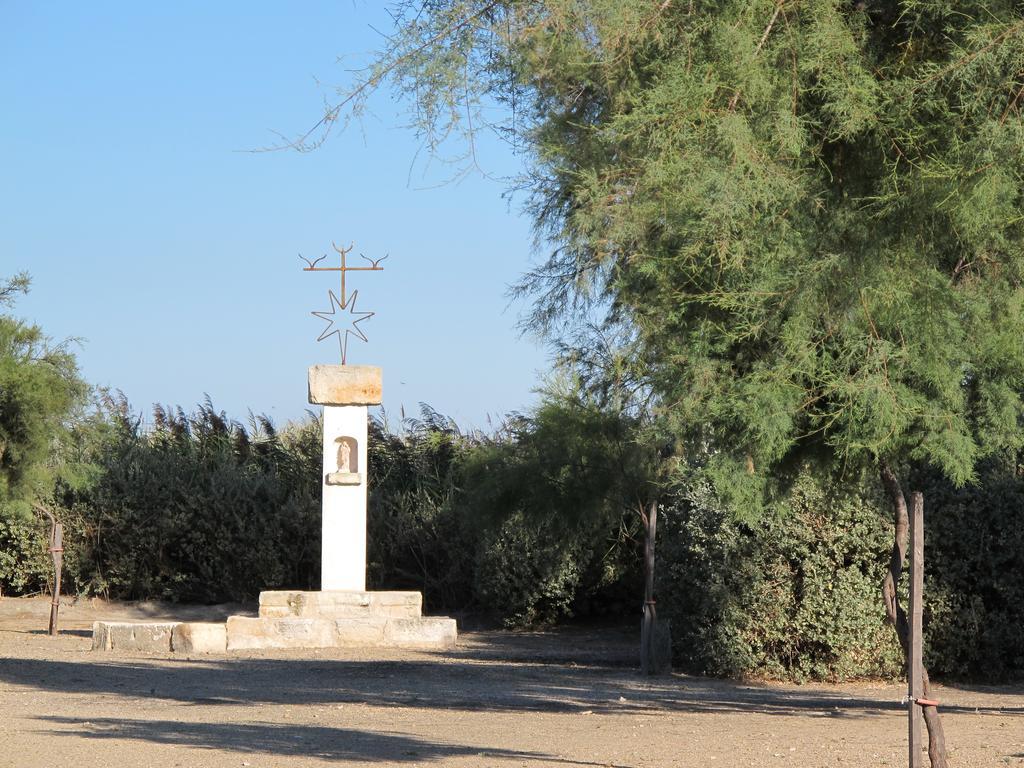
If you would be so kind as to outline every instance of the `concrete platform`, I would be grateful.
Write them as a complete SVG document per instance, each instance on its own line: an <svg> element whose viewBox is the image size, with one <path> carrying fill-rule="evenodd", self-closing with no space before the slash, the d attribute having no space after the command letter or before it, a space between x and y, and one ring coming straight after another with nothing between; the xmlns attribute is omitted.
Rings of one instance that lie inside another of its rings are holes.
<svg viewBox="0 0 1024 768"><path fill-rule="evenodd" d="M224 624L197 622L95 622L93 626L93 650L130 652L195 654L222 653L237 650L273 649L358 648L387 647L432 650L448 650L457 642L457 623L448 617L422 617L422 596L419 592L269 591L260 594L258 617L231 615Z"/></svg>
<svg viewBox="0 0 1024 768"><path fill-rule="evenodd" d="M227 650L341 648L394 647L418 649L446 650L454 647L457 637L456 623L453 619L432 617L398 618L374 617L333 619L317 618L268 618L230 617L227 622Z"/></svg>

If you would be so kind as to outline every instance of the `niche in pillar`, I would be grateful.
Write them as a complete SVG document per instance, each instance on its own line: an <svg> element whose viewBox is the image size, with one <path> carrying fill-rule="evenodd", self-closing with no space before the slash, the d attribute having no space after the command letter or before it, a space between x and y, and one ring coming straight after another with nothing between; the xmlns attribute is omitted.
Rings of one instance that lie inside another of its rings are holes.
<svg viewBox="0 0 1024 768"><path fill-rule="evenodd" d="M348 436L340 436L335 441L337 452L337 470L327 474L325 482L329 485L361 485L362 479L358 465L358 444L355 438Z"/></svg>

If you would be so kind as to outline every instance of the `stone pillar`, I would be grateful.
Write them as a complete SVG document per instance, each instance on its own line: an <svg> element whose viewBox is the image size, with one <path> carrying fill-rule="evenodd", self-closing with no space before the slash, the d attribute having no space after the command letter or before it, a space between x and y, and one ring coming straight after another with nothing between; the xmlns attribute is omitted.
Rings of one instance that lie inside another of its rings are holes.
<svg viewBox="0 0 1024 768"><path fill-rule="evenodd" d="M381 403L382 385L381 368L368 366L317 365L309 368L309 403L324 405L323 432L322 498L322 590L364 591L365 587L366 559L367 461L367 406Z"/></svg>

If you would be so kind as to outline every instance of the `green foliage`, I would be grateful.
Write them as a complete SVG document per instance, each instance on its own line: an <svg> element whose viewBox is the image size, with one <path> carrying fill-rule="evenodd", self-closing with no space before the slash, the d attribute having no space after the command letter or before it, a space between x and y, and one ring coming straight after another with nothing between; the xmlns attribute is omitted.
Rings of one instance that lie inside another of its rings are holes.
<svg viewBox="0 0 1024 768"><path fill-rule="evenodd" d="M26 514L13 514L8 510L0 509L0 594L24 594L42 590L52 578L52 567L47 554L48 540L47 532L39 521Z"/></svg>
<svg viewBox="0 0 1024 768"><path fill-rule="evenodd" d="M901 674L903 658L877 605L881 580L888 563L891 535L886 535L878 517L887 517L887 502L865 489L824 482L811 469L803 468L787 494L755 521L744 522L723 504L709 486L699 484L672 497L661 530L661 570L659 610L671 614L677 660L690 671L727 676L840 680ZM1024 535L1017 519L1024 496L1024 479L1015 466L989 463L978 485L958 488L935 469L913 477L926 499L925 657L933 677L1002 682L1019 679L1024 671L1024 575L1016 565Z"/></svg>
<svg viewBox="0 0 1024 768"><path fill-rule="evenodd" d="M67 536L78 558L68 563L67 573L77 590L130 599L149 598L203 602L251 599L260 589L280 587L314 588L319 561L319 425L301 425L279 435L266 417L254 418L248 430L215 411L209 401L192 415L155 408L153 428L145 431L123 400L109 400L89 447L91 460L99 469L95 482L84 487L58 486L57 499L74 534Z"/></svg>
<svg viewBox="0 0 1024 768"><path fill-rule="evenodd" d="M420 419L404 418L399 432L392 432L383 420L371 420L368 448L369 476L368 521L368 582L372 588L410 589L422 591L429 607L464 607L473 601L472 574L474 553L481 534L479 523L465 513L458 503L462 487L462 472L466 457L483 444L483 438L476 434L462 434L454 423L424 405Z"/></svg>
<svg viewBox="0 0 1024 768"><path fill-rule="evenodd" d="M31 281L27 272L21 272L10 278L0 280L0 307L11 307L14 303L14 297L19 294L24 294L28 292Z"/></svg>
<svg viewBox="0 0 1024 768"><path fill-rule="evenodd" d="M551 624L571 616L579 593L585 590L583 568L594 556L586 548L589 543L586 536L578 535L567 539L564 529L554 520L539 522L519 511L506 518L497 530L487 536L479 555L475 583L480 603L496 615L503 617L506 626L515 627Z"/></svg>
<svg viewBox="0 0 1024 768"><path fill-rule="evenodd" d="M642 440L641 425L637 419L604 407L581 391L562 395L547 394L535 412L510 423L508 439L476 453L468 469L473 485L470 503L501 518L520 512L568 531L583 527L605 527L628 511L635 512L637 502L643 503L653 493L655 458Z"/></svg>
<svg viewBox="0 0 1024 768"><path fill-rule="evenodd" d="M616 421L578 403L561 408L550 402L532 416L514 419L494 436L461 433L454 424L425 406L419 419L403 419L400 432L391 432L384 422L372 422L370 443L369 576L373 585L423 590L428 606L462 609L472 606L513 626L549 623L589 609L591 599L635 574L635 556L622 532L624 509L607 494L621 479L607 440Z"/></svg>
<svg viewBox="0 0 1024 768"><path fill-rule="evenodd" d="M622 502L623 480L610 478L632 449L630 423L589 407L585 401L548 400L532 415L515 419L495 435L466 434L429 408L394 431L384 420L370 423L369 581L374 588L423 589L430 610L481 611L510 626L542 625L575 616L636 615L641 580L636 512ZM202 601L252 599L263 588L316 588L319 572L320 423L312 419L278 432L263 418L244 428L206 404L191 414L159 408L146 429L123 400L108 400L59 441L51 459L58 481L50 503L65 523L67 588L117 597ZM702 482L666 487L659 531L659 614L673 619L677 658L689 670L724 675L835 680L900 673L899 653L876 605L890 540L878 523L880 501L861 489L821 481L812 467L803 467L788 491L756 519L744 520ZM926 652L935 674L1002 681L1023 673L1024 580L1015 562L1024 543L1016 517L1024 496L1020 469L1012 462L986 467L978 485L958 489L935 472L913 478L928 498ZM46 527L27 513L0 517L0 592L20 595L47 589Z"/></svg>
<svg viewBox="0 0 1024 768"><path fill-rule="evenodd" d="M53 480L47 464L52 443L61 432L65 418L85 394L85 386L79 378L76 363L66 344L53 345L40 328L5 315L0 315L0 504L12 499L30 500L49 493ZM0 282L0 307L11 304L14 294L27 292L29 279L23 274L9 281ZM8 514L16 507L7 506Z"/></svg>
<svg viewBox="0 0 1024 768"><path fill-rule="evenodd" d="M562 338L599 319L632 331L631 368L652 394L661 428L688 449L677 480L699 465L741 531L768 542L783 512L804 527L785 489L806 463L851 477L881 464L932 467L957 487L975 481L979 462L1022 448L1024 428L1024 12L1016 2L842 2L579 0L404 0L396 4L395 29L366 79L329 113L328 129L346 104L360 104L386 78L411 99L412 115L431 148L491 127L513 140L527 161L527 171L512 187L527 192L540 241L551 244L549 260L525 278L517 293L536 299L528 327ZM844 674L859 667L842 650L867 619L833 616L778 583L807 584L811 593L847 595L855 602L866 589L853 570L837 581L816 581L815 553L798 526L779 535L796 551L760 564L762 599L789 607L764 619L763 637L721 649L728 668L747 669L773 657L796 674ZM985 596L964 576L936 606L936 617L966 644L974 616L1004 616L1000 603L1013 591L990 572L981 579L994 594ZM727 599L712 623L742 634L743 621ZM769 649L804 636L831 651ZM977 668L981 661L943 653L951 667ZM1020 508L988 519L1013 525ZM992 630L993 642L1006 649L1012 637ZM786 557L810 565L795 574Z"/></svg>
<svg viewBox="0 0 1024 768"><path fill-rule="evenodd" d="M509 423L507 439L484 446L467 462L465 505L489 515L495 524L479 562L478 583L484 603L505 615L508 623L544 623L579 612L599 595L622 591L624 584L633 590L630 601L639 606L642 598L638 541L640 510L657 491L657 458L639 418L602 406L574 384L561 392L548 391L536 411Z"/></svg>
<svg viewBox="0 0 1024 768"><path fill-rule="evenodd" d="M1024 507L1024 474L1016 461L987 461L976 485L958 489L935 472L925 472L915 479L925 493L926 543L926 660L930 668L947 677L997 681L1024 677L1024 576L1020 567L1020 552L1024 550L1024 528L1020 523L1020 512Z"/></svg>
<svg viewBox="0 0 1024 768"><path fill-rule="evenodd" d="M433 147L492 127L512 139L528 160L527 174L512 184L527 191L539 235L551 243L553 255L520 286L538 302L527 324L559 335L601 314L636 331L635 364L659 401L664 425L706 455L707 471L740 512L750 512L785 468L817 455L847 468L906 459L937 467L956 483L968 482L981 458L1020 445L1024 382L1024 124L1020 73L1024 64L1024 16L1016 3L840 3L835 0L656 3L643 0L414 1L398 2L394 31L367 76L332 113L363 101L385 79L410 98L414 119Z"/></svg>
<svg viewBox="0 0 1024 768"><path fill-rule="evenodd" d="M52 344L39 327L0 313L0 591L13 592L39 591L45 587L49 569L46 548L48 532L37 518L32 504L50 497L58 471L52 449L65 433L65 421L85 396L86 387L79 377L75 360L65 344ZM28 292L30 281L27 274L21 273L8 280L0 280L0 308L12 307L16 295Z"/></svg>
<svg viewBox="0 0 1024 768"><path fill-rule="evenodd" d="M889 540L878 523L878 506L863 502L846 487L824 487L805 471L779 506L752 523L744 523L721 504L708 486L697 486L666 511L662 537L661 608L672 613L675 651L684 667L702 673L729 676L752 676L802 680L810 678L834 681L899 674L903 666L899 649L892 641L892 632L878 609L879 586L888 561Z"/></svg>

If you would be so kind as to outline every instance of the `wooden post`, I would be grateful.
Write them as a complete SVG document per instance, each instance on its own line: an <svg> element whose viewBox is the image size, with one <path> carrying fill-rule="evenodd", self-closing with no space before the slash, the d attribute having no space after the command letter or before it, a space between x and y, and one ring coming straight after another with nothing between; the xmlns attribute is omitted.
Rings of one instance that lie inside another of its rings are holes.
<svg viewBox="0 0 1024 768"><path fill-rule="evenodd" d="M657 501L652 501L646 513L642 504L640 506L640 513L644 528L644 558L645 584L643 614L641 629L641 675L654 674L658 671L654 659L654 646L656 641L657 621L654 597L655 552L657 513Z"/></svg>
<svg viewBox="0 0 1024 768"><path fill-rule="evenodd" d="M908 686L909 754L909 768L922 768L922 711L917 700L923 696L922 628L924 559L924 540L923 499L920 494L915 494L911 505L910 524L910 561L909 628L907 668Z"/></svg>
<svg viewBox="0 0 1024 768"><path fill-rule="evenodd" d="M55 637L58 633L58 614L61 589L63 546L63 527L61 523L54 522L50 544L50 552L53 560L54 572L54 583L52 591L52 597L49 624L49 634Z"/></svg>

